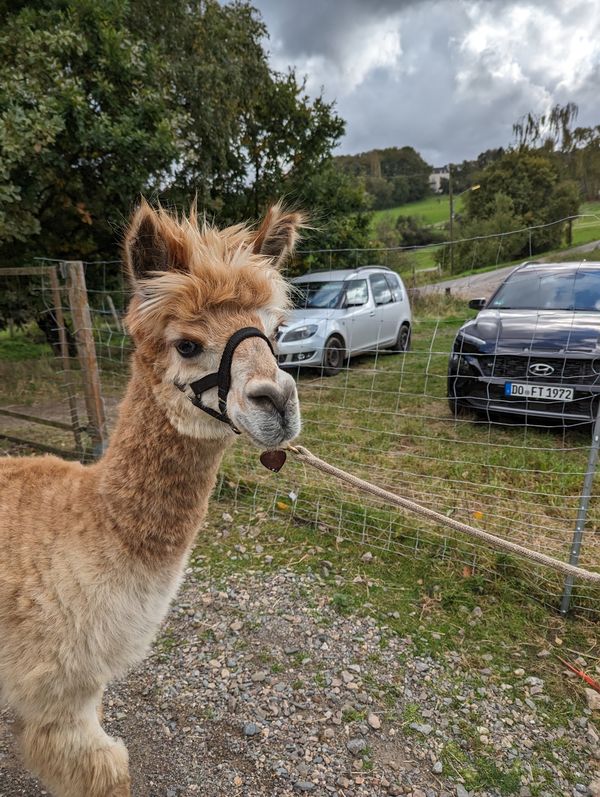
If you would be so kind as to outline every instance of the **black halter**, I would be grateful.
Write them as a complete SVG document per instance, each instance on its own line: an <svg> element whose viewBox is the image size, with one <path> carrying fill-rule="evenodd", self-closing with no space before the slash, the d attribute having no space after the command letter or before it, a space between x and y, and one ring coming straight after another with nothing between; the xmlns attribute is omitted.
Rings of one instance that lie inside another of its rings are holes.
<svg viewBox="0 0 600 797"><path fill-rule="evenodd" d="M240 434L239 430L235 427L228 415L226 409L227 399L231 384L231 366L235 350L243 340L252 337L258 337L266 341L274 355L273 348L271 342L265 334L255 327L247 327L234 332L226 343L221 359L218 371L207 375L188 384L195 395L189 399L197 407L213 417L229 425L236 434ZM204 404L202 400L202 393L214 387L218 387L218 411ZM185 385L176 384L179 389L185 390Z"/></svg>

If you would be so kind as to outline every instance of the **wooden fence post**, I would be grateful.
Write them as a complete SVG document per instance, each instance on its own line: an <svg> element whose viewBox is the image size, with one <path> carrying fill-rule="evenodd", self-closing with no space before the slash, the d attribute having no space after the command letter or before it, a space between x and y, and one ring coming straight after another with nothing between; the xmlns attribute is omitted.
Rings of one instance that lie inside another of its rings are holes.
<svg viewBox="0 0 600 797"><path fill-rule="evenodd" d="M79 360L81 366L86 406L89 422L88 427L92 442L95 456L100 456L106 446L107 440L106 422L101 390L92 323L88 302L83 263L79 261L65 262L67 269L67 287Z"/></svg>
<svg viewBox="0 0 600 797"><path fill-rule="evenodd" d="M68 399L72 431L74 436L76 449L81 460L85 454L81 436L81 430L77 407L76 397L70 373L69 349L62 306L61 293L57 270L56 266L51 266L48 270L55 316L58 328L62 366L62 376Z"/></svg>

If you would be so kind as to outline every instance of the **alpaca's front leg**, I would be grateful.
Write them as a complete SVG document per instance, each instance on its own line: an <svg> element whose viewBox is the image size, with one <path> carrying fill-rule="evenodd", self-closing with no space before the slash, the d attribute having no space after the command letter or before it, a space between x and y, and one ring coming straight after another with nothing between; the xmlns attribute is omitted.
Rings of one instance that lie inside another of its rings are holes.
<svg viewBox="0 0 600 797"><path fill-rule="evenodd" d="M24 726L20 735L22 750L27 766L38 775L55 797L131 797L127 750L122 742L107 735L100 726L94 710L77 715L62 715L59 721L41 725L30 723Z"/></svg>

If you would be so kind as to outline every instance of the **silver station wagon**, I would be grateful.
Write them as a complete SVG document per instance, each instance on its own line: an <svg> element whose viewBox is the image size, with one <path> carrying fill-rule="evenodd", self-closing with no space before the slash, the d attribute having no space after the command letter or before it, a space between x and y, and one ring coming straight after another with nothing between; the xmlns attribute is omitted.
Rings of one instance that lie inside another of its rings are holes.
<svg viewBox="0 0 600 797"><path fill-rule="evenodd" d="M281 367L319 367L325 375L334 375L340 371L347 359L357 354L385 349L405 351L409 348L412 322L409 300L401 278L390 269L380 266L367 266L349 270L339 270L309 273L292 280L294 308L276 333L276 352Z"/></svg>

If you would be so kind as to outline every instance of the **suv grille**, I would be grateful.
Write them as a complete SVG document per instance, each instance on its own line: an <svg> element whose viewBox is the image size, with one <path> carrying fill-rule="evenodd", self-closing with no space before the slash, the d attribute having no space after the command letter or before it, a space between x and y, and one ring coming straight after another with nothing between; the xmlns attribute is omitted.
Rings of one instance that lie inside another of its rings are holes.
<svg viewBox="0 0 600 797"><path fill-rule="evenodd" d="M539 382L548 382L567 381L593 383L600 378L592 369L592 360L586 359L558 358L551 358L540 356L515 356L500 355L496 356L483 356L478 360L484 375L502 378L523 379ZM535 363L542 363L550 366L555 370L549 376L536 375L529 372L529 366Z"/></svg>

